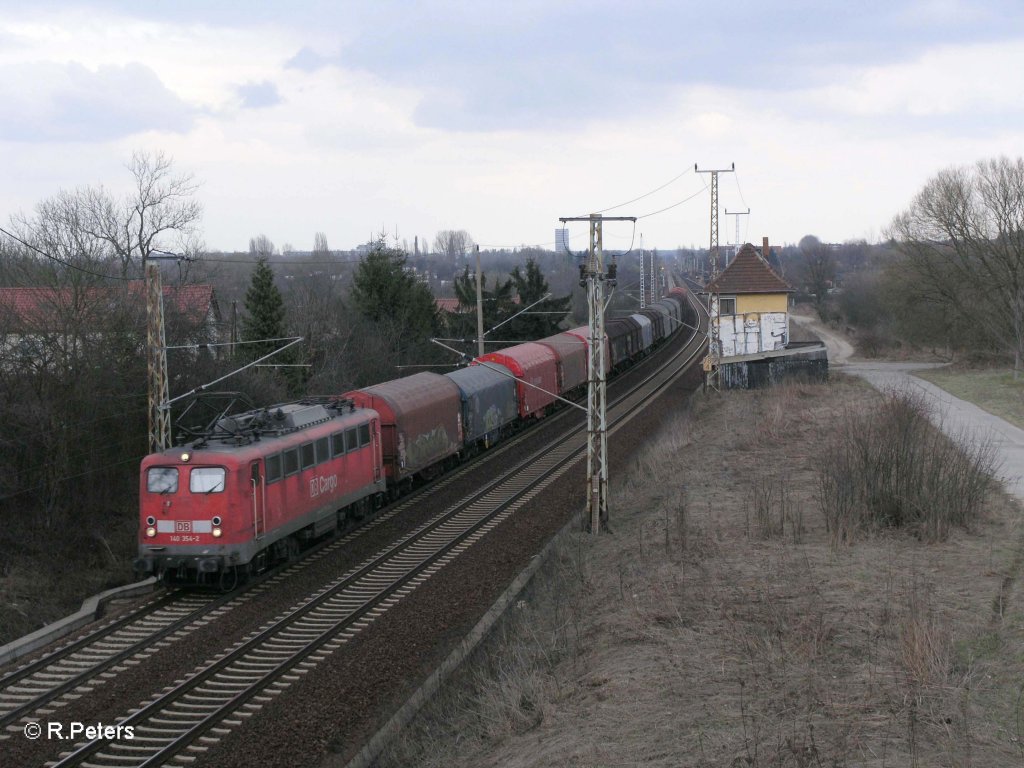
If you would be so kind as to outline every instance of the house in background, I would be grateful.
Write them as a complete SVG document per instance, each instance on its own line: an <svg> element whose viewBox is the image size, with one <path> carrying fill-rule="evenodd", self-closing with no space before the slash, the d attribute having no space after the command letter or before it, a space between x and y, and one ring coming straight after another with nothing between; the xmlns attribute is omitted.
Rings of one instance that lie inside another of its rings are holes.
<svg viewBox="0 0 1024 768"><path fill-rule="evenodd" d="M745 244L715 280L706 285L705 292L718 295L718 303L710 308L711 322L717 324L722 358L756 354L785 348L789 342L789 321L788 306L789 294L795 290L772 269L767 260L769 251L768 238L764 238L762 253L751 244Z"/></svg>
<svg viewBox="0 0 1024 768"><path fill-rule="evenodd" d="M112 333L133 331L145 339L145 295L142 281L134 281L121 287L48 287L0 288L0 348L6 363L32 363L45 365L57 358L70 359L76 357L84 346L99 344ZM163 286L164 312L168 338L195 343L219 342L223 324L214 289L209 285Z"/></svg>

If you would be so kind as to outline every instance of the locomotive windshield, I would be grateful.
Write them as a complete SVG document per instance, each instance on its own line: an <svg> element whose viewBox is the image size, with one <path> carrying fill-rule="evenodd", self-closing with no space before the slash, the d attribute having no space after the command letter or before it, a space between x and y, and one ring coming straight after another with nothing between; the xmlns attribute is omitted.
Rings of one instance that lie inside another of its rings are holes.
<svg viewBox="0 0 1024 768"><path fill-rule="evenodd" d="M177 468L169 467L150 467L147 473L147 491L153 493L168 494L177 492L178 486L178 472Z"/></svg>
<svg viewBox="0 0 1024 768"><path fill-rule="evenodd" d="M225 487L225 469L218 467L208 467L206 468L194 468L191 470L189 483L190 491L196 493L209 493L222 492Z"/></svg>

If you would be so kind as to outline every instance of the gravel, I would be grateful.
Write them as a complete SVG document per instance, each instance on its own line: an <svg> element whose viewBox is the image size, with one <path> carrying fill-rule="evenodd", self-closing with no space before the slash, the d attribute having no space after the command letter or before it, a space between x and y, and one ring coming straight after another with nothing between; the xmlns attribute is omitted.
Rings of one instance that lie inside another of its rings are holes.
<svg viewBox="0 0 1024 768"><path fill-rule="evenodd" d="M199 760L203 766L249 766L256 760L263 766L319 765L328 754L347 759L431 673L545 543L584 503L584 461L580 461L564 477L371 624L302 679L280 694ZM470 472L401 516L364 533L342 550L323 557L258 598L238 606L42 720L112 724L125 713L266 622L509 467L530 455L567 422L583 420L574 410L544 421L515 446L477 462ZM661 420L662 409L676 407L694 387L678 384L617 433L610 443L612 471L620 467ZM18 735L0 744L3 765L41 764L71 745L58 742L30 741ZM621 377L610 391L609 398L642 370Z"/></svg>

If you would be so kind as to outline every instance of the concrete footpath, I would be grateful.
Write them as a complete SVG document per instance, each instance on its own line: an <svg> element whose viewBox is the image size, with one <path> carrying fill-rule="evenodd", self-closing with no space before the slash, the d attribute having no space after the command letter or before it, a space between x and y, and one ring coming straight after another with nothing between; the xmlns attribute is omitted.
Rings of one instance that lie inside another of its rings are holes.
<svg viewBox="0 0 1024 768"><path fill-rule="evenodd" d="M828 350L830 366L837 371L862 377L877 389L908 389L924 394L935 409L935 423L949 435L965 434L976 439L992 441L1000 460L998 472L1007 490L1024 502L1024 430L1017 427L971 403L957 398L939 387L913 375L915 371L931 368L942 367L943 363L931 363L851 361L854 350L849 342L811 316L793 313L790 318L822 339Z"/></svg>
<svg viewBox="0 0 1024 768"><path fill-rule="evenodd" d="M880 390L893 389L914 391L923 394L934 407L935 422L949 435L965 434L973 438L992 441L1001 463L997 472L1003 480L1007 490L1019 499L1024 500L1024 430L1017 427L971 403L958 398L937 386L913 375L915 371L943 366L941 364L923 363L845 362L834 366L835 371L860 376Z"/></svg>

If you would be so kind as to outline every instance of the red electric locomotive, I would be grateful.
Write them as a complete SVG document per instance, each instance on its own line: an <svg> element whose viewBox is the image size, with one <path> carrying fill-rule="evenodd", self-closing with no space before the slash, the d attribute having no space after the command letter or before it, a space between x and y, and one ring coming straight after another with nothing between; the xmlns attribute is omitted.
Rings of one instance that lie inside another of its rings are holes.
<svg viewBox="0 0 1024 768"><path fill-rule="evenodd" d="M356 407L350 399L324 403L305 401L262 409L220 419L210 435L145 458L141 466L139 555L135 569L163 577L168 582L217 584L228 590L249 570L260 571L273 561L294 556L301 543L333 531L349 517L358 518L382 502L386 484L383 470L379 413L373 409Z"/></svg>

